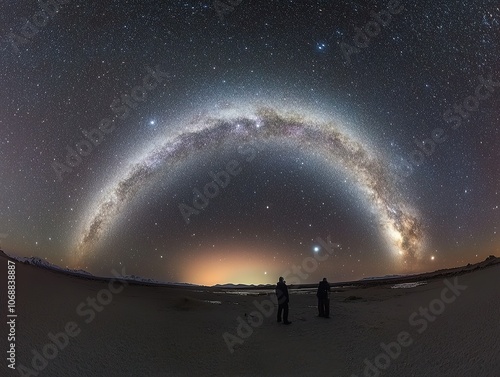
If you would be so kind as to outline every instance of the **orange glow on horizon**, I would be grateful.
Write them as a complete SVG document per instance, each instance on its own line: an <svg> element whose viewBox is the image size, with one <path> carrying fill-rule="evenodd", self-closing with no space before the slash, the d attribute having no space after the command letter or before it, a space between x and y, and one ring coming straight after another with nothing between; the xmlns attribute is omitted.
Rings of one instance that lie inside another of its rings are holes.
<svg viewBox="0 0 500 377"><path fill-rule="evenodd" d="M206 253L199 253L204 256L199 258L193 263L189 263L183 270L183 281L191 283L209 286L217 284L224 284L228 283L237 284L266 284L273 283L277 280L278 276L274 276L273 267L260 255L255 251L249 250L242 251L240 246L239 250L227 248L223 251L214 251L210 253L208 257Z"/></svg>

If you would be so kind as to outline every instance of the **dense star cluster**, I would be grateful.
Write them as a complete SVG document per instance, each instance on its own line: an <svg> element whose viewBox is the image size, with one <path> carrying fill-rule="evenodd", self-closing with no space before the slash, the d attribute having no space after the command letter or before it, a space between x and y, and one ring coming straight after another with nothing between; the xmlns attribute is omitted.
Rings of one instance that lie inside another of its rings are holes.
<svg viewBox="0 0 500 377"><path fill-rule="evenodd" d="M128 1L92 2L44 0L0 5L0 247L9 252L24 256L34 255L64 267L83 268L100 275L109 275L112 268L125 268L127 273L168 281L186 281L196 283L271 283L287 271L294 271L315 256L318 264L300 277L303 282L315 282L326 275L330 281L433 270L476 261L500 252L498 225L500 218L500 111L500 7L496 1L371 1L361 4L348 1Z"/></svg>

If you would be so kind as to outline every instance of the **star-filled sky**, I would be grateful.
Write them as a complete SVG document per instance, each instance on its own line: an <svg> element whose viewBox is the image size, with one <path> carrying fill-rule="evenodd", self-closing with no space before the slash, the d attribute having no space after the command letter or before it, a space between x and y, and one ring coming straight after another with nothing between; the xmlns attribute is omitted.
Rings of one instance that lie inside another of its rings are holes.
<svg viewBox="0 0 500 377"><path fill-rule="evenodd" d="M314 283L325 276L332 282L375 276L429 271L484 260L489 254L500 254L500 148L500 7L497 1L328 1L226 0L204 1L2 1L0 22L0 244L5 251L22 256L37 256L64 267L85 269L95 274L109 276L112 269L159 280L204 284L229 283L273 283L283 274L288 282Z"/></svg>

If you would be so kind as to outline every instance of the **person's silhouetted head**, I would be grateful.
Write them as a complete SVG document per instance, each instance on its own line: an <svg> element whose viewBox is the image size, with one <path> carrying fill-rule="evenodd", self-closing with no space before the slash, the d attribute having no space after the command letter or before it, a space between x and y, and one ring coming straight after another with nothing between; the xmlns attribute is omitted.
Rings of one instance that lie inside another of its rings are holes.
<svg viewBox="0 0 500 377"><path fill-rule="evenodd" d="M279 282L284 282L284 278L283 277L279 277Z"/></svg>
<svg viewBox="0 0 500 377"><path fill-rule="evenodd" d="M325 278L323 278L323 282L327 282L327 279Z"/></svg>

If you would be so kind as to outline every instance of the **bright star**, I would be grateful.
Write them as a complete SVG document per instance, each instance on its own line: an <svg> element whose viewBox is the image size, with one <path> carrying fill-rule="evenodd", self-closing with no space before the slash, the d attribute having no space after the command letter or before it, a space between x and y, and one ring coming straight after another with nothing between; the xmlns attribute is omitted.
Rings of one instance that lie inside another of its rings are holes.
<svg viewBox="0 0 500 377"><path fill-rule="evenodd" d="M324 52L326 49L326 44L324 43L318 42L316 45L316 47L319 51Z"/></svg>
<svg viewBox="0 0 500 377"><path fill-rule="evenodd" d="M154 119L153 121L152 119L149 123L150 125L154 125L155 123Z"/></svg>
<svg viewBox="0 0 500 377"><path fill-rule="evenodd" d="M313 252L319 252L320 248L317 246L316 247L315 246L313 250L315 251Z"/></svg>

